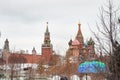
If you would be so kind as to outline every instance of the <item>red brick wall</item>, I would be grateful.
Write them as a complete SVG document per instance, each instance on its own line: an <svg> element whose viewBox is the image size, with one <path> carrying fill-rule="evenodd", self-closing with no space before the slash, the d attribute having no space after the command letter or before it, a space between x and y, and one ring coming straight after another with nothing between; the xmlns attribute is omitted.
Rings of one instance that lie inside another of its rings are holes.
<svg viewBox="0 0 120 80"><path fill-rule="evenodd" d="M49 63L52 53L52 49L49 47L43 47L42 50L42 57L43 55L46 61L46 63Z"/></svg>

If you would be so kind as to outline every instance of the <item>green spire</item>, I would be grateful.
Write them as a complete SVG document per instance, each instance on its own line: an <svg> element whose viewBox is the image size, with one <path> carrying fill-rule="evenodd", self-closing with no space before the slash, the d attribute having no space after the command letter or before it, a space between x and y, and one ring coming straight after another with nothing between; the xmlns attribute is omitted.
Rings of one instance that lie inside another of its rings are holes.
<svg viewBox="0 0 120 80"><path fill-rule="evenodd" d="M91 36L88 42L88 45L94 45L95 43L92 38Z"/></svg>

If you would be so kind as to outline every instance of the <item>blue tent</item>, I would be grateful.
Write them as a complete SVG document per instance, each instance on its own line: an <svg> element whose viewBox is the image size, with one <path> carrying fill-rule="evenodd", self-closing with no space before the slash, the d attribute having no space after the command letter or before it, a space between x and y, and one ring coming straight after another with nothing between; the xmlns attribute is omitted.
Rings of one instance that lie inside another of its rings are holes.
<svg viewBox="0 0 120 80"><path fill-rule="evenodd" d="M103 62L95 61L86 61L82 63L81 63L78 68L78 72L81 73L95 73L104 72L106 68L105 64Z"/></svg>

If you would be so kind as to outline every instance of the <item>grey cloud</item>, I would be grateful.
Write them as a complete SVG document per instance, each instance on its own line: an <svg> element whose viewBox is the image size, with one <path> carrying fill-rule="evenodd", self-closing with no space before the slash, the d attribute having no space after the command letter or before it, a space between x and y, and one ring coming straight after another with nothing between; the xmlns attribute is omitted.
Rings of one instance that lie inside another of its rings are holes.
<svg viewBox="0 0 120 80"><path fill-rule="evenodd" d="M80 2L79 0L74 0L76 1L70 0L6 0L8 1L3 1L3 4L1 1L2 6L1 4L0 12L1 12L3 16L7 16L10 20L11 18L15 20L14 21L18 20L23 21L21 20L26 21L35 21L45 18L53 18L58 19L62 17L67 16L71 14L75 14L73 13L77 14L77 12L75 11L79 10L77 11L81 10L77 8L79 8L79 6L84 5L84 7L84 9L86 5L83 4L85 4L85 1ZM81 11L82 13L82 8Z"/></svg>

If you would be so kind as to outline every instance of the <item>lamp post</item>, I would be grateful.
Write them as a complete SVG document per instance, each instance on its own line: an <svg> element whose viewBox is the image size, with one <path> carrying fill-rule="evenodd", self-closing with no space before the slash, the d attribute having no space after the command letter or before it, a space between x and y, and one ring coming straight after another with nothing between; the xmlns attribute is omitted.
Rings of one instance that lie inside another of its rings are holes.
<svg viewBox="0 0 120 80"><path fill-rule="evenodd" d="M87 72L86 74L86 80L87 80Z"/></svg>

